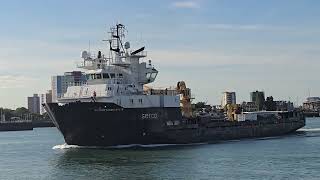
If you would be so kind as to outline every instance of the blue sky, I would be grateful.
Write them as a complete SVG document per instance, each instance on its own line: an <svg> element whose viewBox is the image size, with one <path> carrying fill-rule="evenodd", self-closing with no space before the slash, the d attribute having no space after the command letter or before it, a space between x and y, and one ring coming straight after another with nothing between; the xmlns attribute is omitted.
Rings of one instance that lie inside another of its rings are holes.
<svg viewBox="0 0 320 180"><path fill-rule="evenodd" d="M11 0L2 2L0 9L0 106L14 108L27 105L26 98L34 93L43 93L50 88L50 76L58 74L75 69L75 62L80 60L79 53L87 48L90 40L92 52L100 50L107 52L107 47L101 40L106 38L107 28L117 22L125 24L128 29L128 36L132 46L139 47L145 45L148 52L148 59L152 59L154 64L160 72L157 81L153 85L158 87L171 86L175 85L177 81L185 80L198 101L206 101L212 104L220 104L222 91L237 91L237 102L249 101L249 92L257 89L264 90L267 96L272 95L277 99L289 100L301 103L310 91L312 96L320 96L319 72L320 66L320 26L319 22L320 12L320 1L314 0L271 0L267 1L253 0L234 1L230 0L192 0L186 1L180 0L116 1L97 0L93 1L73 0L37 1Z"/></svg>

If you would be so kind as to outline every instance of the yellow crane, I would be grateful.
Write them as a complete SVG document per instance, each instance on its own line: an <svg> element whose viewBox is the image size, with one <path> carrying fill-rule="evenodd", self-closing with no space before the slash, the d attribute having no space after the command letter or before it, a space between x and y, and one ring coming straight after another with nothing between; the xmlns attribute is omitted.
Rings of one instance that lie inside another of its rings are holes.
<svg viewBox="0 0 320 180"><path fill-rule="evenodd" d="M182 115L185 117L190 117L192 116L191 99L191 89L186 87L186 83L183 81L179 81L177 84L176 90L180 95L180 103Z"/></svg>

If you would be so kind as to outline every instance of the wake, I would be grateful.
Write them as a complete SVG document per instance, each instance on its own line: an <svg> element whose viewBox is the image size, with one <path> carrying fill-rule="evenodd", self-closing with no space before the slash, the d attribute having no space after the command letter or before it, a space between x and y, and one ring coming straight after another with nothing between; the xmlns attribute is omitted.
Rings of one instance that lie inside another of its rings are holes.
<svg viewBox="0 0 320 180"><path fill-rule="evenodd" d="M83 146L73 145L69 145L65 143L60 145L55 145L52 149L89 149L119 149L136 148L153 148L162 147L179 146L192 146L208 144L209 143L199 143L181 144L150 144L146 145L142 144L136 144L122 145L110 146L106 147L100 146Z"/></svg>
<svg viewBox="0 0 320 180"><path fill-rule="evenodd" d="M316 132L320 131L320 128L303 128L296 131L303 132Z"/></svg>
<svg viewBox="0 0 320 180"><path fill-rule="evenodd" d="M69 145L65 143L66 144L56 145L53 147L51 148L54 149L70 149L79 148L83 148L81 146L73 145Z"/></svg>

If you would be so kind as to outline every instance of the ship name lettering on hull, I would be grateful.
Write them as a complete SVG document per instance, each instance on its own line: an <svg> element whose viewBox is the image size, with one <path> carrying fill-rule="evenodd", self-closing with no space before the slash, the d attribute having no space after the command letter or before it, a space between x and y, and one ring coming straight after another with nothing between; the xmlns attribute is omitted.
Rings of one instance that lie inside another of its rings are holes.
<svg viewBox="0 0 320 180"><path fill-rule="evenodd" d="M158 114L154 113L155 114L149 113L151 114L142 114L142 119L158 119Z"/></svg>
<svg viewBox="0 0 320 180"><path fill-rule="evenodd" d="M114 109L109 109L97 108L99 109L94 109L95 112L116 112L123 111L123 109L122 108Z"/></svg>

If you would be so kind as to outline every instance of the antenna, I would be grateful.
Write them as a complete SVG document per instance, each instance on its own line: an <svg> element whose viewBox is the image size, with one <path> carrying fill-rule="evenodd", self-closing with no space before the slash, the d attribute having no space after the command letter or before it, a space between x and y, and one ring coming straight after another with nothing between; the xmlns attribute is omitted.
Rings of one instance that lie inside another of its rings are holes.
<svg viewBox="0 0 320 180"><path fill-rule="evenodd" d="M89 47L89 52L91 55L91 46L90 39L88 43Z"/></svg>

